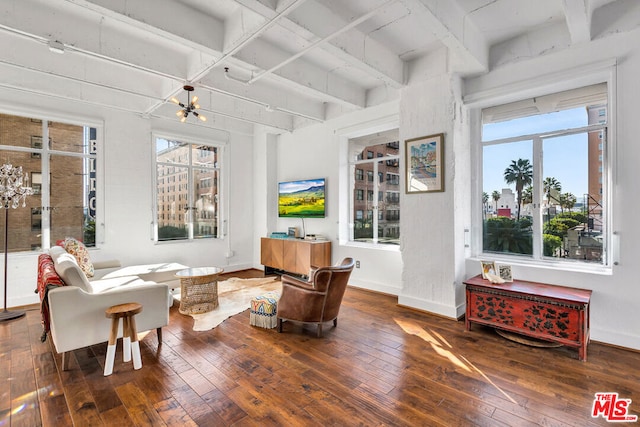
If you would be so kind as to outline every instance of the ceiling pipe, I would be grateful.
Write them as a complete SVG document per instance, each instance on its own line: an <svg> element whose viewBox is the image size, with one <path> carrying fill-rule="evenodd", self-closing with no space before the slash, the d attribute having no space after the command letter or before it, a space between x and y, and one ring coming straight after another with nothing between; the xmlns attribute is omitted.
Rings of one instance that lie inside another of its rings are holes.
<svg viewBox="0 0 640 427"><path fill-rule="evenodd" d="M279 111L283 113L314 121L323 124L324 120L295 111L280 107L275 106L269 103L253 99L229 92L201 83L199 86L205 89L225 95L231 96L249 103L253 103L262 107L269 112ZM227 73L229 67L225 67L225 77L230 80L246 84L246 82L231 76Z"/></svg>
<svg viewBox="0 0 640 427"><path fill-rule="evenodd" d="M154 100L155 102L152 106L143 112L134 111L126 109L124 111L139 113L144 117L149 117L160 107L169 101L173 97L181 93L185 80L181 77L140 66L136 64L103 55L63 43L58 41L66 52L72 52L116 64L160 77L173 80L180 85L165 98L137 93L127 90L61 75L36 69L2 60L0 62L13 67L24 69L98 87ZM265 108L269 107L287 114L293 115L318 122L323 122L320 119L297 112L281 108L273 107L268 103L260 101L226 91L221 90L211 86L200 84L199 87L247 102L259 105ZM49 45L50 39L0 24L0 30L40 43L45 46ZM278 18L289 12L306 0L296 0L279 13ZM234 118L230 114L211 112L213 114L217 114ZM43 92L37 92L43 95L57 96ZM256 122L254 123L275 127L264 123ZM96 105L107 106L99 103L89 102ZM248 120L240 118L235 119L249 122ZM226 77L234 78L224 73ZM239 78L235 81L242 82Z"/></svg>
<svg viewBox="0 0 640 427"><path fill-rule="evenodd" d="M318 46L355 27L378 13L382 9L397 1L398 0L389 0L358 18L352 21L342 28L311 44L302 50L285 60L267 70L261 72L254 76L252 72L252 78L245 82L247 84L251 84L257 81L266 75L270 74L304 55ZM227 73L225 68L225 77ZM241 82L241 80L235 80Z"/></svg>
<svg viewBox="0 0 640 427"><path fill-rule="evenodd" d="M294 0L286 6L272 18L268 20L246 38L226 52L217 60L210 65L201 70L189 79L195 81L202 78L214 68L220 65L225 61L243 48L252 41L260 36L279 21L282 18L306 1L307 0Z"/></svg>

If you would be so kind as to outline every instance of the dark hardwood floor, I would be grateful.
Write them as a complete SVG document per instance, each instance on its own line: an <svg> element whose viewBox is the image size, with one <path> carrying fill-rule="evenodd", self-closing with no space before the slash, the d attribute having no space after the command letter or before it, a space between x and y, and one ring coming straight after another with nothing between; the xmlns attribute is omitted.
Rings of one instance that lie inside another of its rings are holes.
<svg viewBox="0 0 640 427"><path fill-rule="evenodd" d="M171 310L170 325L163 329L163 343L159 347L155 330L141 338L143 368L135 372L131 363L123 364L119 342L113 376L102 376L107 344L74 351L69 371L61 371L61 357L52 351L49 339L42 344L39 307L29 307L26 318L0 323L0 426L196 425L203 426L468 426L587 426L608 425L603 418L592 419L591 412L595 392L617 392L621 398L631 399L631 414L640 414L640 353L594 343L589 344L587 363L577 360L577 350L565 348L533 348L503 339L491 329L475 326L467 333L463 323L396 306L396 298L350 288L345 295L337 328L326 325L324 339L315 338L315 328L286 323L284 333L249 326L249 311L234 316L207 333L192 331L193 318L179 314L176 304ZM244 276L261 275L256 271L247 271Z"/></svg>

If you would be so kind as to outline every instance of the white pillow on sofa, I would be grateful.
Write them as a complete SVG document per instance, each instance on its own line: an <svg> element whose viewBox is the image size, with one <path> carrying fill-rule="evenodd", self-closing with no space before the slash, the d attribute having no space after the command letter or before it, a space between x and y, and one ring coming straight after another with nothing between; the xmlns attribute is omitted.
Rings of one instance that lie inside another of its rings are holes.
<svg viewBox="0 0 640 427"><path fill-rule="evenodd" d="M66 252L64 248L58 247L61 251L54 249L56 247L52 247L49 252L53 259L56 272L68 286L76 286L89 293L93 293L93 289L85 274L81 269L77 262L76 258L72 255Z"/></svg>

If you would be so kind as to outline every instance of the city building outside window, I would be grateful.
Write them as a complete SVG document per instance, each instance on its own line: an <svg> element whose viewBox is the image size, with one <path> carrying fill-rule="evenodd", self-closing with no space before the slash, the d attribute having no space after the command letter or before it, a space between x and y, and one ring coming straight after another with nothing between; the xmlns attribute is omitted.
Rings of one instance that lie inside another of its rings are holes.
<svg viewBox="0 0 640 427"><path fill-rule="evenodd" d="M221 237L221 222L219 192L218 184L221 171L221 148L216 146L190 143L167 138L157 137L155 141L156 190L155 241L186 240ZM184 184L175 186L176 179Z"/></svg>
<svg viewBox="0 0 640 427"><path fill-rule="evenodd" d="M28 186L32 187L33 195L26 197L26 206L9 210L8 252L37 251L47 248L68 237L75 237L89 247L95 246L96 240L97 188L97 128L25 117L0 114L0 156L4 163L10 163L15 167L21 167ZM4 221L0 221L0 234L4 235Z"/></svg>
<svg viewBox="0 0 640 427"><path fill-rule="evenodd" d="M349 154L351 170L351 217L352 223L350 241L374 244L399 245L399 219L400 203L398 187L394 177L399 177L399 152L398 129L392 131L349 139ZM389 191L393 191L396 196L389 197ZM361 179L366 171L367 180ZM367 198L362 198L365 193ZM378 175L378 179L373 178Z"/></svg>
<svg viewBox="0 0 640 427"><path fill-rule="evenodd" d="M607 265L610 231L608 227L609 209L606 180L609 164L606 159L608 121L607 116L607 85L603 83L592 86L484 109L482 113L482 222L482 252L487 256L504 255L545 262L572 262Z"/></svg>

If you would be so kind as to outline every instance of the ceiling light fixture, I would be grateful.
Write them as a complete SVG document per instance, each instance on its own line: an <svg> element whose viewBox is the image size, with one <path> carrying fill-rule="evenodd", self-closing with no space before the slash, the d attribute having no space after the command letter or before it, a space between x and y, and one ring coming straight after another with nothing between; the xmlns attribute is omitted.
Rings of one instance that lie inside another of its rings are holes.
<svg viewBox="0 0 640 427"><path fill-rule="evenodd" d="M182 108L176 112L176 116L180 117L180 121L184 123L187 117L190 113L192 114L200 120L204 122L207 120L205 116L195 111L201 107L197 103L198 97L194 95L191 99L190 92L194 91L194 86L186 85L182 88L187 91L188 97L186 105L180 102L177 98L173 97L169 100Z"/></svg>

